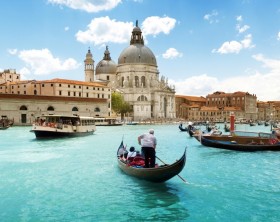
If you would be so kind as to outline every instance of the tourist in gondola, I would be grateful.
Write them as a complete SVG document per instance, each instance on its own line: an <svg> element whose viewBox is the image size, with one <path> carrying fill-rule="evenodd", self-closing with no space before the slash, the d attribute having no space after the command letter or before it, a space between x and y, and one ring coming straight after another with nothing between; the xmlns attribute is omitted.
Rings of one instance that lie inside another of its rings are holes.
<svg viewBox="0 0 280 222"><path fill-rule="evenodd" d="M127 155L127 159L128 161L132 161L133 159L136 155L137 154L135 149L132 145L132 148L131 146Z"/></svg>
<svg viewBox="0 0 280 222"><path fill-rule="evenodd" d="M145 161L145 168L154 168L155 166L155 151L157 143L157 140L155 136L154 135L154 130L150 128L149 133L147 133L143 134L138 137L138 142L140 146L141 144L142 150L142 154L144 155Z"/></svg>

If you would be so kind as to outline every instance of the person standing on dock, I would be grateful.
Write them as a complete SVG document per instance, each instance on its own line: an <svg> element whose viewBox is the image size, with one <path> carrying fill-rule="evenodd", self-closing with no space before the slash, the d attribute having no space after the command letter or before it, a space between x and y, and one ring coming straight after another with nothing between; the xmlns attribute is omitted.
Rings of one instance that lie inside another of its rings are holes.
<svg viewBox="0 0 280 222"><path fill-rule="evenodd" d="M154 135L154 130L150 128L149 133L147 133L143 134L138 137L138 141L139 145L141 145L143 154L145 159L145 168L154 168L155 166L155 151L157 143L157 140L155 136Z"/></svg>

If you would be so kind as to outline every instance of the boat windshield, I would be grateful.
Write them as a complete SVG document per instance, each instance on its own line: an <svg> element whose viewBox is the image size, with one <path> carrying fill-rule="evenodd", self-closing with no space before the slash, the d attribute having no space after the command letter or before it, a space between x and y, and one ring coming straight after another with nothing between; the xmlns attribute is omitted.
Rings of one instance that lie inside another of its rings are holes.
<svg viewBox="0 0 280 222"><path fill-rule="evenodd" d="M238 131L234 131L233 135L236 136L251 137L269 138L271 137L271 134L270 133L254 132Z"/></svg>

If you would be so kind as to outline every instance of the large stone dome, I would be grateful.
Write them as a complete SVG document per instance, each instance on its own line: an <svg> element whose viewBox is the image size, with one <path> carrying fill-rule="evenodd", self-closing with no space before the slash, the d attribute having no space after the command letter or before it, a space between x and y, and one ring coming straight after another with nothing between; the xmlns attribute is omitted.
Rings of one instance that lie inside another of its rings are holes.
<svg viewBox="0 0 280 222"><path fill-rule="evenodd" d="M143 63L151 65L157 66L156 58L155 57L152 51L147 47L142 44L137 43L131 45L125 49L123 50L118 59L118 64L135 63L139 63L143 64Z"/></svg>
<svg viewBox="0 0 280 222"><path fill-rule="evenodd" d="M116 74L117 66L115 62L111 59L109 49L108 51L108 46L106 46L106 49L104 53L104 57L96 66L96 72L97 76L99 74Z"/></svg>
<svg viewBox="0 0 280 222"><path fill-rule="evenodd" d="M136 27L133 29L130 42L130 46L123 50L118 59L118 64L137 63L146 64L150 65L157 66L156 58L155 57L153 53L149 48L144 45L144 42L141 30L138 26L138 21L136 21Z"/></svg>

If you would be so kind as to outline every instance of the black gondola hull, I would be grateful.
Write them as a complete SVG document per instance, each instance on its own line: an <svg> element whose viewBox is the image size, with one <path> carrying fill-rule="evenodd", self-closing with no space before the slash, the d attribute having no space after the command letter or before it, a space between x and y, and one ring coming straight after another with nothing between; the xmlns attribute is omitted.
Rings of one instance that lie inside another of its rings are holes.
<svg viewBox="0 0 280 222"><path fill-rule="evenodd" d="M169 165L165 165L154 168L139 168L130 166L122 160L119 156L117 157L118 165L121 170L128 175L136 177L136 178L148 181L157 183L161 183L166 181L172 178L180 173L183 169L185 165L186 161L186 149L183 155L179 160L174 163Z"/></svg>
<svg viewBox="0 0 280 222"><path fill-rule="evenodd" d="M201 136L201 144L208 147L212 147L217 148L231 150L247 152L266 151L280 151L280 145L279 143L273 144L263 144L265 145L257 144L256 145L250 144L237 144L230 141L222 141L207 139L205 137Z"/></svg>

